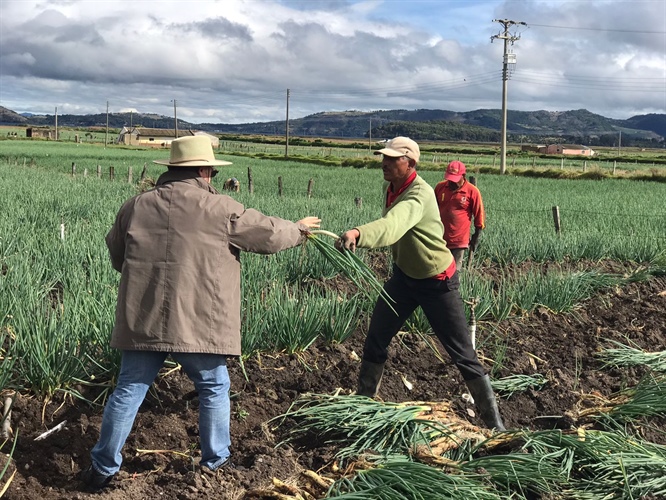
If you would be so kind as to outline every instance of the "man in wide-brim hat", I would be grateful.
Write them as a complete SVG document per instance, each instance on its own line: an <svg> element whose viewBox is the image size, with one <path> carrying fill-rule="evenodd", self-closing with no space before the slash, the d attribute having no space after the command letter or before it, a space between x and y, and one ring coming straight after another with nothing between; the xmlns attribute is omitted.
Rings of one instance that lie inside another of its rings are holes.
<svg viewBox="0 0 666 500"><path fill-rule="evenodd" d="M302 242L309 228L320 227L318 217L308 217L296 222L268 216L252 209L246 209L231 197L219 193L210 183L217 172L214 167L231 163L216 159L209 139L204 136L188 136L172 141L169 160L155 162L169 167L168 171L160 176L154 189L135 196L123 204L106 239L113 267L121 274L111 346L123 352L117 385L105 408L99 440L91 452L92 464L82 472L82 480L91 489L104 488L119 470L122 460L121 450L131 429L138 409L168 354L178 362L194 384L199 396L199 431L202 467L213 471L230 463L229 394L230 383L226 363L227 357L241 355L240 320L240 251L270 254L295 246Z"/></svg>

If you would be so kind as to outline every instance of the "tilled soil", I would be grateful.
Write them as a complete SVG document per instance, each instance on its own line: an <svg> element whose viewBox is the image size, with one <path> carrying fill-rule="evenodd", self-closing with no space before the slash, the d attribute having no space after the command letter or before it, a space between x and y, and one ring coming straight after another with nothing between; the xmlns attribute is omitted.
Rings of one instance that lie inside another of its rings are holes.
<svg viewBox="0 0 666 500"><path fill-rule="evenodd" d="M342 345L316 345L299 355L258 356L245 361L245 374L238 360L228 361L232 385L232 457L236 467L211 475L201 474L195 466L198 459L197 413L198 401L192 385L182 372L165 369L144 402L124 450L124 466L109 488L95 495L84 491L76 476L89 462L89 451L98 437L103 408L68 398L42 402L23 394L17 398L11 420L18 437L13 463L6 472L3 483L17 470L4 497L13 500L49 500L94 498L107 499L227 499L250 498L254 491L269 487L274 477L285 481L304 469L319 471L325 476L330 470L335 450L317 443L300 443L300 447L276 446L284 437L288 426L277 427L274 418L285 413L302 393L349 393L355 386L364 333L360 331ZM494 376L543 373L550 382L540 391L529 390L500 400L500 408L508 428L546 429L576 427L578 411L589 403L588 395L607 396L637 382L645 372L641 369L604 369L595 355L613 340L652 351L663 350L666 340L666 277L604 291L569 314L555 314L543 308L526 317L510 319L497 325L480 323L477 331L479 355L489 370L495 366ZM461 397L465 386L456 368L449 364L442 364L420 335L405 334L394 340L379 396L386 401L432 401L451 400L457 414L478 424ZM494 335L506 339L504 359L498 359L497 350L491 350ZM33 438L65 420L65 428L38 442ZM664 436L646 431L645 438L664 443ZM414 385L409 391L403 377ZM656 423L666 429L664 419Z"/></svg>

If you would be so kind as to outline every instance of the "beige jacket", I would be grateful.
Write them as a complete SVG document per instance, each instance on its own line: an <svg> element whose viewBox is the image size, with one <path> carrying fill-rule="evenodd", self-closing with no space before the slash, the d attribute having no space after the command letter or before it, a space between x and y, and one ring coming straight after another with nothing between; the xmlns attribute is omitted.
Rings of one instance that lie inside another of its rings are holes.
<svg viewBox="0 0 666 500"><path fill-rule="evenodd" d="M241 355L240 324L240 251L269 254L298 245L303 239L303 225L275 217L270 217L252 209L247 209L230 197L219 193L193 171L167 172L160 177L154 189L133 197L122 206L106 239L113 267L121 273L116 312L116 321L111 340L111 347L126 350L211 353L230 355Z"/></svg>

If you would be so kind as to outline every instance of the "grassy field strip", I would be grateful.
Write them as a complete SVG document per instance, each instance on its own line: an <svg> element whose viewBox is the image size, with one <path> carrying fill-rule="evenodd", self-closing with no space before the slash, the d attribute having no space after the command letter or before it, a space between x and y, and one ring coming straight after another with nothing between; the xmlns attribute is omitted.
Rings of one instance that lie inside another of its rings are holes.
<svg viewBox="0 0 666 500"><path fill-rule="evenodd" d="M622 171L631 172L635 171L664 170L663 163L648 161L653 153L645 153L637 150L629 153L641 161L617 161L608 157L616 158L617 150L599 147L600 156L585 158L542 158L520 153L518 146L508 145L507 169L562 169L576 171L592 171L596 170L605 172ZM442 147L442 145L424 142L422 146L421 162L429 164L430 168L444 169L448 162L455 160L463 161L469 168L495 167L499 169L499 146L477 145L472 143L465 145L445 145L452 149L463 149L468 152L453 152L441 153L429 149ZM358 148L328 147L315 144L309 146L290 144L289 149L290 156L306 156L322 159L328 158L361 159L372 158L374 150L381 147L380 143L359 139L354 143L363 146ZM218 150L219 154L284 155L285 144L258 143L226 140L222 139ZM93 147L104 150L105 133L99 131L91 132L66 129L59 130L60 144L71 147ZM6 133L17 132L17 140L6 136L2 142L8 144L18 144L18 146L5 148L19 155L26 155L26 150L32 150L40 147L49 148L53 145L54 141L25 140L25 129L17 127L13 129L7 129ZM117 134L110 131L107 137L107 150L120 149L115 144ZM77 135L81 141L78 145L74 142ZM71 161L75 161L77 155L73 154ZM478 149L479 153L469 152Z"/></svg>

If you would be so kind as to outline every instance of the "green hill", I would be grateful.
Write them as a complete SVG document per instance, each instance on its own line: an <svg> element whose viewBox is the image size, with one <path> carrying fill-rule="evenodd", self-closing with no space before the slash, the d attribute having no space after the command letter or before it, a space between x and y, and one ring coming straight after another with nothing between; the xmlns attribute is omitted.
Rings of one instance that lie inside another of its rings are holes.
<svg viewBox="0 0 666 500"><path fill-rule="evenodd" d="M498 142L501 129L501 110L489 109L461 112L442 110L419 109L415 110L383 110L370 112L352 111L317 113L289 121L290 136L338 138L388 138L399 134L421 139L447 141ZM507 111L507 133L511 142L567 142L591 145L615 145L621 136L622 145L662 146L666 135L666 114L637 115L626 120L612 119L582 109L558 112L544 111ZM285 120L237 124L207 123L193 124L178 119L178 130L194 129L221 134L253 134L282 136L285 132ZM109 127L116 128L132 125L154 128L174 128L173 118L161 115L134 113L113 113L108 115ZM0 106L0 124L45 126L54 124L54 115L23 116ZM107 114L81 115L58 115L58 125L66 127L106 127Z"/></svg>

